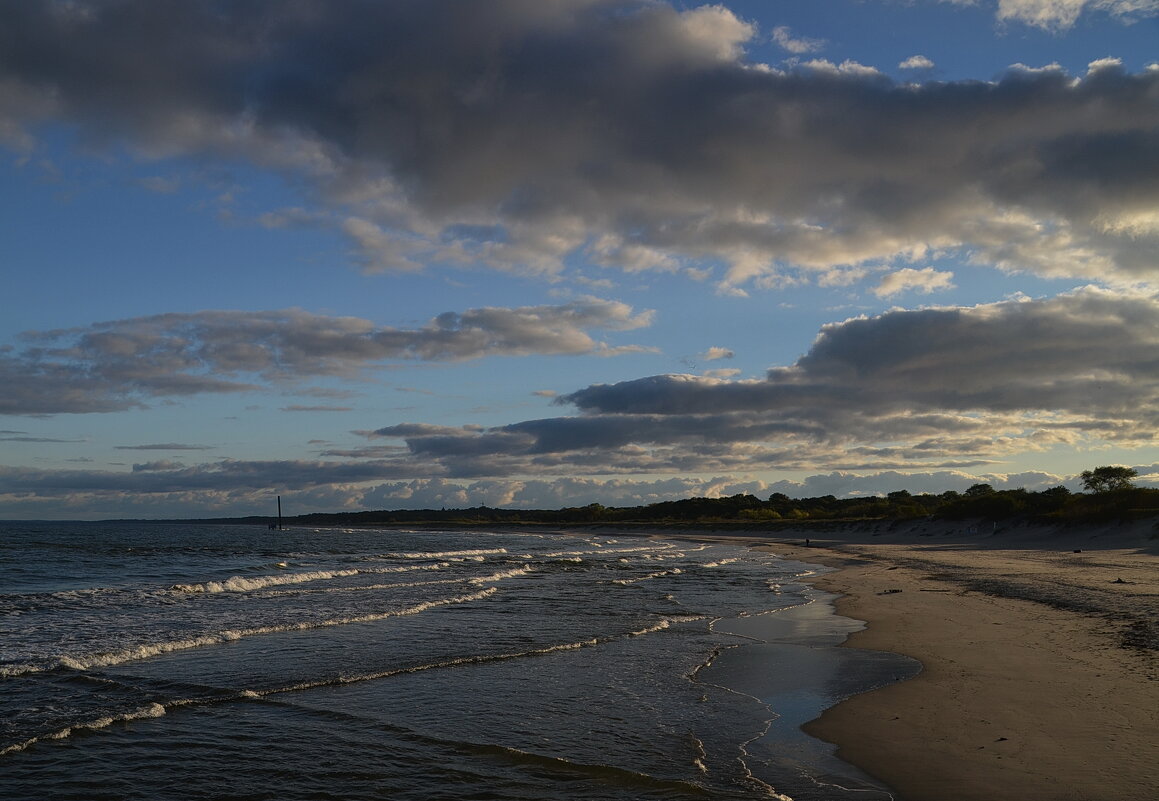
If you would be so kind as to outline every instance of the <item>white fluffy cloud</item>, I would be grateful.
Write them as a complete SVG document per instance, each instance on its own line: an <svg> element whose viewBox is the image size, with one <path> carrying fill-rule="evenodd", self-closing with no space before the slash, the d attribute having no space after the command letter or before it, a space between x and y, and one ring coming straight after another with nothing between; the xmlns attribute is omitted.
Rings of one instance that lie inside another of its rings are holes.
<svg viewBox="0 0 1159 801"><path fill-rule="evenodd" d="M722 359L731 359L735 357L735 353L731 349L715 346L710 348L702 354L702 358L707 361L714 361Z"/></svg>
<svg viewBox="0 0 1159 801"><path fill-rule="evenodd" d="M1012 20L1049 30L1063 30L1072 28L1082 13L1097 11L1106 13L1126 21L1132 21L1139 18L1159 15L1159 0L999 0L997 14L999 20Z"/></svg>
<svg viewBox="0 0 1159 801"><path fill-rule="evenodd" d="M918 54L910 57L899 63L898 66L900 69L913 70L927 70L932 69L936 66L934 62L926 56Z"/></svg>
<svg viewBox="0 0 1159 801"><path fill-rule="evenodd" d="M791 30L788 26L779 26L773 29L772 36L774 42L783 49L792 54L799 55L815 52L824 48L826 42L821 39L802 37L794 37Z"/></svg>
<svg viewBox="0 0 1159 801"><path fill-rule="evenodd" d="M931 267L919 269L905 268L886 275L872 292L879 297L889 297L899 293L912 290L927 294L940 290L945 290L953 288L953 273L948 271L938 271Z"/></svg>
<svg viewBox="0 0 1159 801"><path fill-rule="evenodd" d="M1012 21L1055 32L1062 32L1072 28L1084 13L1105 13L1125 23L1129 24L1141 19L1159 15L1159 0L936 0L957 5L975 6L980 5L993 8L997 19L1002 22Z"/></svg>

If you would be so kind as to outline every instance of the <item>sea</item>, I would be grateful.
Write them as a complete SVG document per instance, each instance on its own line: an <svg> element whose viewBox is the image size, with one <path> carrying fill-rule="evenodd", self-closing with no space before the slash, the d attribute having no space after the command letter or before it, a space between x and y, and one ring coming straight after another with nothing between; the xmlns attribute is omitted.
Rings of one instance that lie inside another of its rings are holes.
<svg viewBox="0 0 1159 801"><path fill-rule="evenodd" d="M889 789L836 757L832 746L804 735L798 727L844 697L914 676L918 664L895 654L836 647L863 624L834 614L831 597L802 581L824 569L745 545L582 531L403 530L154 523L0 522L0 797L9 801L194 800L610 801L706 799L822 801L892 799Z"/></svg>

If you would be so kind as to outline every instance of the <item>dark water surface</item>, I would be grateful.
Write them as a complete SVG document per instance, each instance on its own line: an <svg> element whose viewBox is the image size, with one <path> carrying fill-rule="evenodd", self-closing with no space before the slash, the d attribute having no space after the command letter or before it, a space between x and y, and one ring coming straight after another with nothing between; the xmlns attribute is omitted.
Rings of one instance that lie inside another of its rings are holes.
<svg viewBox="0 0 1159 801"><path fill-rule="evenodd" d="M22 799L416 799L542 799L888 799L888 793L796 728L841 697L914 674L915 664L898 656L834 647L860 624L833 615L826 595L798 582L815 568L742 547L584 534L303 529L274 532L258 527L156 524L0 523L0 799Z"/></svg>

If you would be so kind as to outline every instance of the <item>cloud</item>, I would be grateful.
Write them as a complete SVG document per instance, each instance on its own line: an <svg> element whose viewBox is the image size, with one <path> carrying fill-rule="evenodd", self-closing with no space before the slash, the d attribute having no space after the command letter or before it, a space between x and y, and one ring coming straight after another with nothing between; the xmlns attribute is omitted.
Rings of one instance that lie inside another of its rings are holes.
<svg viewBox="0 0 1159 801"><path fill-rule="evenodd" d="M822 39L818 39L802 37L793 38L791 30L788 26L777 26L772 33L773 41L784 50L795 55L800 55L815 52L824 48L827 43Z"/></svg>
<svg viewBox="0 0 1159 801"><path fill-rule="evenodd" d="M353 410L354 407L319 405L301 405L294 404L281 408L281 411L288 412L348 412Z"/></svg>
<svg viewBox="0 0 1159 801"><path fill-rule="evenodd" d="M888 274L872 292L879 297L887 297L910 290L916 290L926 294L939 290L945 290L954 288L952 281L954 273L937 271L930 266L919 270L906 268Z"/></svg>
<svg viewBox="0 0 1159 801"><path fill-rule="evenodd" d="M291 383L304 378L331 376L354 378L386 361L456 361L496 356L595 354L605 356L644 350L637 346L612 346L592 338L591 330L626 331L650 325L651 311L636 312L627 304L590 298L562 305L509 308L488 307L441 314L419 329L380 327L362 318L315 315L299 309L260 312L208 311L189 314L165 314L93 324L87 327L23 334L28 346L17 355L0 355L0 414L35 414L104 412L144 406L149 398L252 391L271 383ZM305 387L301 394L318 395L318 388Z"/></svg>
<svg viewBox="0 0 1159 801"><path fill-rule="evenodd" d="M118 450L164 450L168 451L179 450L211 450L213 446L205 446L175 443L160 443L156 444L147 444L123 446L114 446Z"/></svg>
<svg viewBox="0 0 1159 801"><path fill-rule="evenodd" d="M935 63L930 59L923 55L917 54L906 59L898 64L898 69L909 70L930 70L935 68Z"/></svg>
<svg viewBox="0 0 1159 801"><path fill-rule="evenodd" d="M881 72L874 67L862 64L856 61L848 59L839 64L830 61L826 59L815 59L802 63L804 67L819 73L825 73L835 76L866 78L875 79L883 76Z"/></svg>
<svg viewBox="0 0 1159 801"><path fill-rule="evenodd" d="M998 0L997 18L1002 21L1013 20L1050 31L1064 31L1072 28L1082 14L1095 11L1104 12L1125 22L1132 22L1141 18L1159 15L1159 0Z"/></svg>
<svg viewBox="0 0 1159 801"><path fill-rule="evenodd" d="M493 428L401 424L360 433L404 441L411 459L439 466L447 477L493 477L566 472L571 475L640 472L703 473L830 468L861 472L888 467L909 470L992 464L1014 455L1057 447L1134 446L1152 442L1159 413L1159 299L1149 295L1122 295L1090 287L1045 300L1020 299L976 306L899 310L825 326L810 350L791 366L771 368L763 380L734 380L694 375L659 375L611 384L596 384L558 398L556 403L577 407L579 415L526 421Z"/></svg>
<svg viewBox="0 0 1159 801"><path fill-rule="evenodd" d="M1156 232L1126 224L1159 205L1159 72L1103 68L1075 80L1060 70L1012 70L994 81L896 83L870 65L817 61L783 71L751 63L744 54L756 30L720 5L681 11L665 3L630 0L497 1L468 8L452 0L403 3L256 0L224 5L207 0L94 2L79 16L62 3L5 0L0 38L0 136L25 142L47 122L66 122L89 151L236 161L283 172L306 191L292 213L272 208L263 223L331 225L349 239L355 260L372 272L475 265L549 278L568 271L577 256L610 268L716 274L724 292L778 284L787 270L822 279L835 270L887 264L901 268L937 249L1007 270L1126 283L1157 280ZM1063 26L1084 9L1105 11L1125 19L1155 12L1153 0L1002 2L1000 17ZM93 411L109 400L98 392Z"/></svg>
<svg viewBox="0 0 1159 801"><path fill-rule="evenodd" d="M713 361L723 359L731 359L735 357L734 351L726 348L714 346L710 348L699 356L706 361Z"/></svg>
<svg viewBox="0 0 1159 801"><path fill-rule="evenodd" d="M0 432L0 441L32 443L72 443L83 442L83 440L42 437L28 435L21 432Z"/></svg>
<svg viewBox="0 0 1159 801"><path fill-rule="evenodd" d="M887 471L870 474L856 474L837 471L827 474L812 475L801 481L780 481L769 484L768 489L794 497L817 497L827 495L843 497L883 495L896 490L904 489L914 494L940 494L946 491L962 491L977 483L987 483L997 490L1024 489L1035 492L1064 484L1068 481L1077 488L1076 478L1040 472L1011 474L999 473L971 473L955 470L916 474Z"/></svg>
<svg viewBox="0 0 1159 801"><path fill-rule="evenodd" d="M716 378L729 378L740 374L744 371L736 368L718 368L704 371L703 375Z"/></svg>
<svg viewBox="0 0 1159 801"><path fill-rule="evenodd" d="M46 470L37 468L0 466L0 495L28 493L46 496L76 493L138 493L227 492L244 493L252 491L299 490L338 484L349 484L410 477L401 465L377 460L350 462L296 460L266 461L222 460L218 462L185 467L175 462L154 462L140 465L131 472L100 470Z"/></svg>
<svg viewBox="0 0 1159 801"><path fill-rule="evenodd" d="M133 473L184 469L187 467L184 463L169 460L160 460L151 462L133 464L132 469Z"/></svg>
<svg viewBox="0 0 1159 801"><path fill-rule="evenodd" d="M810 351L791 367L772 368L764 381L720 383L679 376L660 376L614 385L597 385L562 398L586 411L670 414L732 409L765 411L823 398L843 409L868 404L884 410L900 404L912 410L1065 410L1081 413L1129 412L1141 399L1159 391L1159 373L1151 373L1157 359L1152 350L1159 342L1159 300L1149 295L1126 296L1090 287L1044 300L1022 299L974 306L891 311L876 317L861 317L825 326Z"/></svg>

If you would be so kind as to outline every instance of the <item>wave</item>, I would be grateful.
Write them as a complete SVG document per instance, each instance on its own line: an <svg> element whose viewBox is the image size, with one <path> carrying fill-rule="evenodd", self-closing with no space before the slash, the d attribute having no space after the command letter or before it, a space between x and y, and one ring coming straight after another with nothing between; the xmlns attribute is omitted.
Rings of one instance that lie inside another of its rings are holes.
<svg viewBox="0 0 1159 801"><path fill-rule="evenodd" d="M508 550L504 547L494 549L476 549L439 552L406 552L385 554L383 558L396 559L442 559L460 557L467 557L497 555L507 554Z"/></svg>
<svg viewBox="0 0 1159 801"><path fill-rule="evenodd" d="M707 788L697 783L678 779L664 778L641 772L608 764L593 764L560 757L535 753L497 744L462 743L459 747L484 755L497 756L541 770L558 771L584 776L599 784L627 788L637 788L651 797L658 793L711 798L716 795ZM776 795L777 800L793 801L786 796Z"/></svg>
<svg viewBox="0 0 1159 801"><path fill-rule="evenodd" d="M636 631L631 632L626 636L633 637L644 636L651 633L664 630L670 627L672 621L669 619L665 619L652 626Z"/></svg>
<svg viewBox="0 0 1159 801"><path fill-rule="evenodd" d="M14 663L6 665L0 665L0 677L7 678L24 675L41 671L43 668L31 664L23 663Z"/></svg>
<svg viewBox="0 0 1159 801"><path fill-rule="evenodd" d="M286 590L272 590L255 594L256 598L269 598L315 594L326 594L356 592L389 590L394 589L470 583L470 579L454 578L452 579L440 579L427 581L399 582L383 584L314 588L305 588Z"/></svg>
<svg viewBox="0 0 1159 801"><path fill-rule="evenodd" d="M171 710L182 707L214 705L242 700L255 700L261 697L249 690L238 691L189 685L186 689L203 692L207 690L211 693L207 696L178 697L166 699L162 702L155 701L130 711L109 714L90 720L73 723L54 731L0 747L0 756L25 750L38 742L65 739L76 733L95 731L119 723L163 717ZM83 679L111 687L132 688L122 682L105 676L84 674Z"/></svg>
<svg viewBox="0 0 1159 801"><path fill-rule="evenodd" d="M239 592L250 592L268 587L312 582L363 574L385 574L409 572L420 570L441 570L451 565L448 561L429 565L420 565L367 569L346 569L304 572L300 573L267 575L250 577L234 576L223 581L213 581L197 584L180 584L172 586L171 591L184 594Z"/></svg>
<svg viewBox="0 0 1159 801"><path fill-rule="evenodd" d="M603 549L599 552L603 555L650 552L657 553L673 550L676 546L670 543L661 543L653 545L636 547Z"/></svg>
<svg viewBox="0 0 1159 801"><path fill-rule="evenodd" d="M723 685L706 681L701 676L702 672L711 666L723 652L741 646L731 645L722 645L713 649L706 659L692 671L689 677L693 682L718 689L726 693L748 699L766 710L768 715L762 727L751 737L738 743L741 756L738 761L745 778L763 791L773 801L795 801L791 796L778 792L775 788L755 775L749 763L751 755L748 749L750 745L768 734L773 724L780 716L766 701L751 694Z"/></svg>
<svg viewBox="0 0 1159 801"><path fill-rule="evenodd" d="M59 667L81 671L135 661L178 651L233 642L246 637L364 623L418 614L433 608L485 599L498 592L498 588L490 587L475 593L425 602L401 609L323 620L226 630L190 638L142 645L117 651L84 656L60 656L56 664L46 667L28 665L20 666L28 669L6 674L12 676L44 671Z"/></svg>
<svg viewBox="0 0 1159 801"><path fill-rule="evenodd" d="M257 697L308 690L322 687L346 685L433 670L541 656L559 652L578 650L622 639L644 636L670 628L672 622L680 622L699 618L687 616L676 618L665 618L652 625L636 631L547 646L516 652L468 656L365 674L335 677L268 690L250 691Z"/></svg>
<svg viewBox="0 0 1159 801"><path fill-rule="evenodd" d="M468 579L469 583L476 584L483 584L498 581L509 578L513 578L533 572L534 568L530 566L526 566L497 572L487 576L482 576Z"/></svg>
<svg viewBox="0 0 1159 801"><path fill-rule="evenodd" d="M26 740L0 749L0 756L25 750L32 745L43 740L58 740L67 738L77 731L92 731L108 727L114 723L161 717L166 714L166 708L158 703L151 703L143 707L123 714L106 716L93 720L75 724L55 732Z"/></svg>
<svg viewBox="0 0 1159 801"><path fill-rule="evenodd" d="M444 737L376 720L377 725L399 737L432 750L457 752L465 755L503 761L541 777L562 776L562 780L589 783L599 787L612 787L616 797L621 797L623 791L649 798L671 797L718 798L719 793L695 780L661 776L608 762L581 761L572 757L541 753L498 743ZM310 708L310 712L359 720L363 718L352 713ZM689 733L695 753L705 755L703 744ZM785 796L776 795L774 800L793 801ZM693 757L693 766L700 760Z"/></svg>
<svg viewBox="0 0 1159 801"><path fill-rule="evenodd" d="M679 568L675 568L670 570L654 572L646 575L630 579L620 579L612 580L610 583L621 585L631 585L643 581L666 576L682 574L684 572Z"/></svg>

